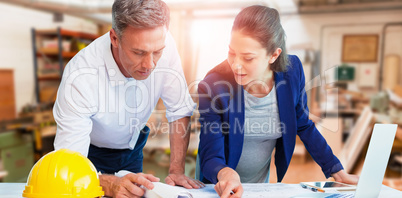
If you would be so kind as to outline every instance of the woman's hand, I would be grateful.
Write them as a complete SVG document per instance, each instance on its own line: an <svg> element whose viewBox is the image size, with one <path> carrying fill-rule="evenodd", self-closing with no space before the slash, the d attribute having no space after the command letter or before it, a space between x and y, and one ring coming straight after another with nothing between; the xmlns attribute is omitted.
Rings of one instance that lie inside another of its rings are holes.
<svg viewBox="0 0 402 198"><path fill-rule="evenodd" d="M344 170L341 170L337 172L333 174L332 173L332 177L336 180L335 181L348 184L357 185L359 178L359 176L346 173Z"/></svg>
<svg viewBox="0 0 402 198"><path fill-rule="evenodd" d="M237 172L232 169L228 167L227 167L220 170L217 177L218 178L218 182L215 186L214 188L215 190L221 198L239 198L241 197L243 193L243 189L241 183L240 178Z"/></svg>

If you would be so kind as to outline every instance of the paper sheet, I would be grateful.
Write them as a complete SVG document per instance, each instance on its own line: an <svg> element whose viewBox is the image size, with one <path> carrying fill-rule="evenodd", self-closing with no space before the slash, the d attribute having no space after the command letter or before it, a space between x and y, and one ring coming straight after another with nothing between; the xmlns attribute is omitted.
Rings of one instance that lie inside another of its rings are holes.
<svg viewBox="0 0 402 198"><path fill-rule="evenodd" d="M307 193L312 191L304 189L298 184L288 184L278 183L274 184L243 184L244 193L242 197L258 198L261 197L290 197L299 194ZM217 194L214 189L214 185L208 183L205 188L199 189L193 189L187 190L192 194L194 198L220 198Z"/></svg>
<svg viewBox="0 0 402 198"><path fill-rule="evenodd" d="M176 197L183 198L193 198L193 197L189 192L188 190L182 187L172 186L159 182L151 182L154 184L154 188L151 190L149 190L147 189L144 196L146 198L178 198Z"/></svg>
<svg viewBox="0 0 402 198"><path fill-rule="evenodd" d="M244 193L242 197L256 198L263 197L289 197L300 194L312 192L309 190L304 189L298 184L286 184L278 183L276 184L243 184ZM147 198L177 198L179 194L184 197L188 197L197 198L219 198L218 194L214 191L214 185L210 184L206 185L206 187L199 189L186 189L182 187L169 186L169 185L158 182L153 182L155 186L153 190L147 190L145 196Z"/></svg>

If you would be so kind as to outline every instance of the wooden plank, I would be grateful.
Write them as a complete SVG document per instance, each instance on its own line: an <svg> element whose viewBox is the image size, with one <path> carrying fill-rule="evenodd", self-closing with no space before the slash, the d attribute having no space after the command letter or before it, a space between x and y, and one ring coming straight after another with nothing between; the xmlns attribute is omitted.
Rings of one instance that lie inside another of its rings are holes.
<svg viewBox="0 0 402 198"><path fill-rule="evenodd" d="M15 99L14 85L13 70L11 69L0 69L0 120L7 120L14 119L16 118Z"/></svg>
<svg viewBox="0 0 402 198"><path fill-rule="evenodd" d="M36 56L37 55L38 57L43 56L58 56L59 52L58 49L54 48L42 48L38 49ZM67 52L63 51L62 53L62 57L65 58L71 58L75 56L78 52Z"/></svg>
<svg viewBox="0 0 402 198"><path fill-rule="evenodd" d="M84 32L74 31L63 29L62 30L61 28L60 33L62 36L66 36L82 38L93 40L99 37L99 35L95 34L88 33ZM36 33L37 35L46 36L57 36L57 29L49 29L47 30L37 30Z"/></svg>
<svg viewBox="0 0 402 198"><path fill-rule="evenodd" d="M352 129L350 134L339 156L339 158L344 167L346 172L350 172L354 167L359 155L362 151L364 144L369 140L372 128L372 122L374 117L373 113L370 108L370 107L366 106L363 110L361 114L356 123Z"/></svg>
<svg viewBox="0 0 402 198"><path fill-rule="evenodd" d="M94 40L99 37L98 35L84 32L70 31L72 30L61 29L61 35L66 36L70 36L74 37L83 38L87 39Z"/></svg>

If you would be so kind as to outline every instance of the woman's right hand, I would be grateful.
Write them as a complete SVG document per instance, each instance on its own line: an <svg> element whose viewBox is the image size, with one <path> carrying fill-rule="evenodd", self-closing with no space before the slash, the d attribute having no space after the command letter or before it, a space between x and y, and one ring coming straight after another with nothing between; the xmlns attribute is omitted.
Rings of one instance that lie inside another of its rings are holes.
<svg viewBox="0 0 402 198"><path fill-rule="evenodd" d="M218 172L218 182L215 186L214 188L215 190L221 198L239 198L242 196L243 192L243 188L241 184L240 178L237 172L229 167L225 167Z"/></svg>

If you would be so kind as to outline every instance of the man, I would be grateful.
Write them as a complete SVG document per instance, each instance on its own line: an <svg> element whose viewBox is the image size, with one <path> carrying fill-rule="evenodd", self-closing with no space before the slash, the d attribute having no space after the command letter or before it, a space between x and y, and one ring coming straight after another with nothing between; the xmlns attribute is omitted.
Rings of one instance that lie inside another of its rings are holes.
<svg viewBox="0 0 402 198"><path fill-rule="evenodd" d="M152 181L160 181L156 177L142 173L142 150L144 146L150 129L145 125L158 101L161 97L167 109L166 116L169 122L171 155L169 174L165 180L166 184L183 186L187 188L198 188L204 185L200 182L184 176L184 161L189 139L188 127L189 119L195 107L188 91L181 66L180 59L172 37L168 32L169 18L169 10L166 4L160 0L116 0L112 7L113 23L111 31L97 39L84 49L79 52L67 65L64 71L53 112L57 125L57 132L54 144L56 150L66 148L80 152L89 158L100 173L100 182L107 196L120 197L135 197L144 195L143 186L153 189ZM126 170L139 174L129 174L121 178L114 176L119 170Z"/></svg>

